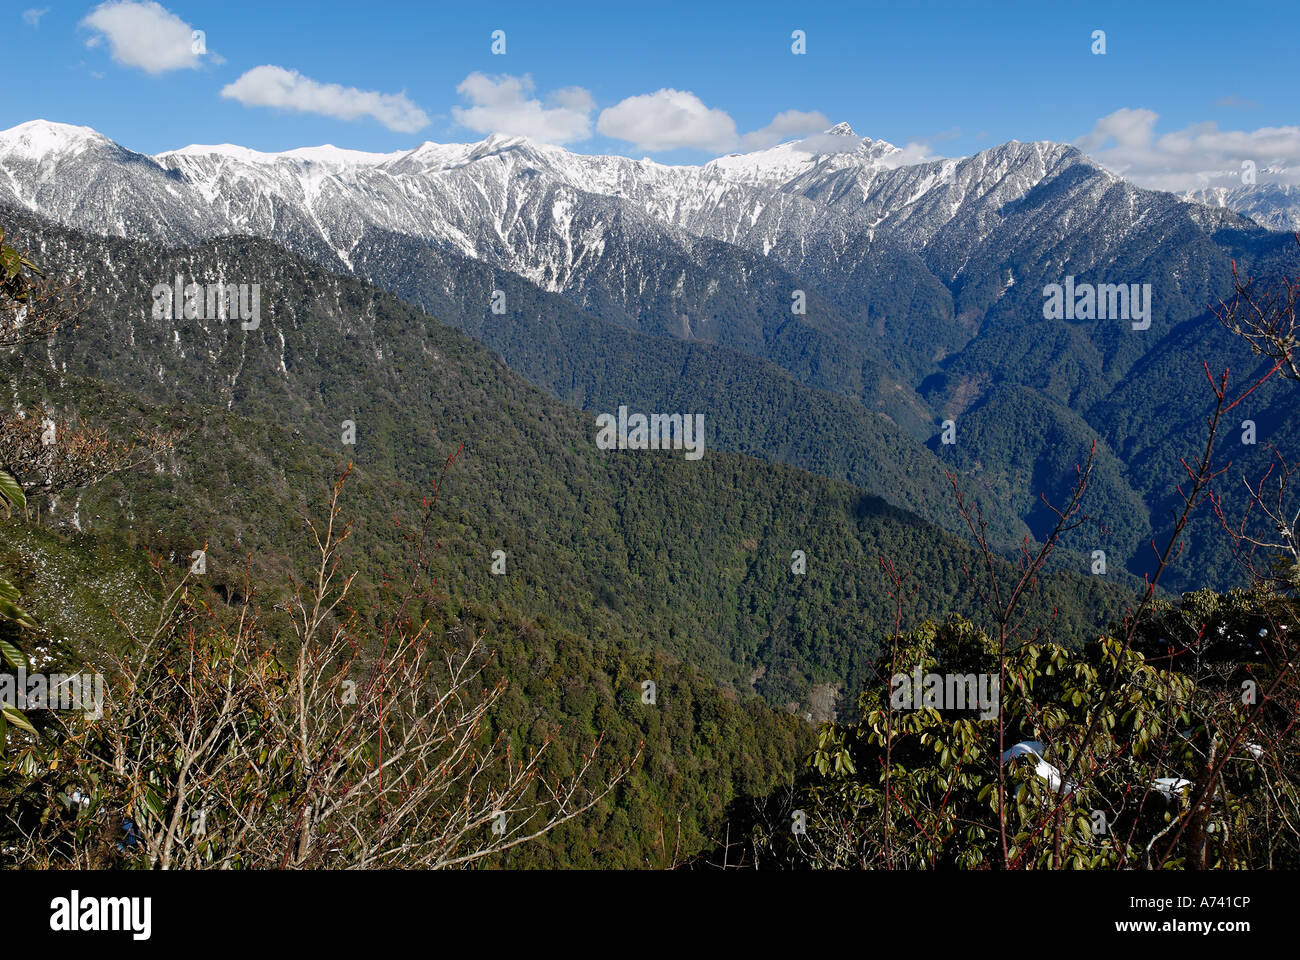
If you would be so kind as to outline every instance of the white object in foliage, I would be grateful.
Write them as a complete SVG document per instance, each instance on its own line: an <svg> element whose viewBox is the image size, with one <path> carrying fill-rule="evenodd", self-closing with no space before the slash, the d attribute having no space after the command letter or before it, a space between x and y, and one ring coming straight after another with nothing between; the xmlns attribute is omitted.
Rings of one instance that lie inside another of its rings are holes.
<svg viewBox="0 0 1300 960"><path fill-rule="evenodd" d="M1164 795L1171 798L1176 794L1182 794L1192 785L1189 779L1171 777L1164 777L1151 780L1151 786Z"/></svg>
<svg viewBox="0 0 1300 960"><path fill-rule="evenodd" d="M1024 741L1014 745L1002 754L1002 762L1006 763L1020 756L1028 756L1033 758L1035 762L1034 771L1039 778L1045 781L1053 792L1060 792L1063 777L1056 767L1044 760L1042 755L1046 752L1046 747L1039 741ZM1067 784L1065 791L1067 795L1073 791L1074 786L1072 782Z"/></svg>

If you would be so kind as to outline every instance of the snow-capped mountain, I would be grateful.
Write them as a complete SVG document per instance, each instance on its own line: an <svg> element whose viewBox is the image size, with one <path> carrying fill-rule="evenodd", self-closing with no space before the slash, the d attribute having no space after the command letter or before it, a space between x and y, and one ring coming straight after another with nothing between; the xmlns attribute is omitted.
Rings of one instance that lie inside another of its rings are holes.
<svg viewBox="0 0 1300 960"><path fill-rule="evenodd" d="M778 188L816 169L821 172L854 167L885 169L906 165L907 161L903 151L887 142L858 137L847 123L840 123L819 134L745 154L733 154L710 161L703 166L705 170L724 179L767 187Z"/></svg>
<svg viewBox="0 0 1300 960"><path fill-rule="evenodd" d="M599 234L573 234L568 214L580 195L621 199L660 226L755 246L784 233L802 234L822 212L783 186L798 177L810 183L844 169L884 170L898 150L890 145L856 137L844 124L820 136L816 154L801 141L754 154L724 158L704 167L677 167L619 157L585 156L517 137L494 135L476 144L422 144L410 151L383 156L320 146L270 155L231 145L186 147L149 157L127 151L88 129L34 120L0 134L0 197L70 226L95 232L178 242L237 232L271 237L299 249L306 245L329 251L344 266L363 231L376 227L444 244L466 255L501 259L500 265L561 290L581 254L600 242ZM544 220L571 262L537 260L535 227ZM496 248L498 238L515 252L512 259Z"/></svg>
<svg viewBox="0 0 1300 960"><path fill-rule="evenodd" d="M687 262L699 262L698 240L722 241L779 264L785 270L835 285L861 267L877 238L888 239L925 258L946 283L957 282L980 248L1023 241L1022 225L1006 214L1030 198L1058 200L1050 217L1037 216L1034 230L1068 232L1084 218L1103 217L1110 235L1121 237L1136 225L1168 212L1169 195L1139 190L1099 168L1072 147L1049 143L1009 143L964 159L908 163L897 146L856 135L845 123L808 138L756 152L722 157L701 166L672 166L615 156L586 156L518 137L494 135L476 144L423 144L407 152L371 154L325 146L271 154L231 145L186 147L150 157L120 147L90 129L36 120L0 133L0 200L89 232L180 243L233 233L264 236L335 268L354 269L354 250L376 230L432 243L516 273L548 289L586 298L589 278L611 254L611 241L673 251ZM645 300L645 277L633 277L612 295L626 305Z"/></svg>
<svg viewBox="0 0 1300 960"><path fill-rule="evenodd" d="M1282 178L1288 175L1287 171L1265 168L1258 173L1264 181L1252 184L1219 185L1187 192L1182 195L1188 201L1235 211L1270 229L1290 231L1300 230L1300 183L1289 182Z"/></svg>
<svg viewBox="0 0 1300 960"><path fill-rule="evenodd" d="M423 144L407 152L372 154L326 146L267 154L232 145L186 147L150 157L124 149L90 129L37 120L0 133L0 198L81 230L178 242L234 233L261 235L350 264L350 252L366 229L376 228L445 244L463 254L488 259L557 290L566 288L584 257L601 252L601 230L584 223L578 208L608 198L628 205L627 215L663 230L731 242L759 252L792 254L813 239L846 238L867 229L897 230L914 245L928 243L953 219L973 224L1070 166L1080 166L1109 185L1112 179L1071 148L1055 144L1008 144L966 159L906 165L901 150L885 142L859 137L844 123L818 135L757 152L723 157L694 168L612 156L586 156L518 137L494 135L476 144Z"/></svg>
<svg viewBox="0 0 1300 960"><path fill-rule="evenodd" d="M357 273L393 290L409 284L423 247L451 252L505 270L625 326L653 335L712 342L774 361L811 385L859 396L883 369L914 383L969 344L994 309L1034 309L1022 299L1066 274L1117 273L1124 282L1160 279L1163 319L1181 320L1208 296L1206 258L1222 260L1209 238L1224 226L1251 227L1228 210L1183 202L1171 194L1138 189L1065 144L1010 142L963 159L911 163L903 150L838 124L823 133L753 153L723 157L700 166L673 166L616 156L587 156L519 137L494 135L474 144L423 144L403 153L371 154L325 146L267 154L232 145L192 146L151 156L135 153L88 129L37 120L0 133L0 204L12 204L78 230L179 245L233 233L264 237L335 270ZM812 298L812 308L792 318L791 295L800 288ZM1164 248L1156 279L1149 251Z"/></svg>

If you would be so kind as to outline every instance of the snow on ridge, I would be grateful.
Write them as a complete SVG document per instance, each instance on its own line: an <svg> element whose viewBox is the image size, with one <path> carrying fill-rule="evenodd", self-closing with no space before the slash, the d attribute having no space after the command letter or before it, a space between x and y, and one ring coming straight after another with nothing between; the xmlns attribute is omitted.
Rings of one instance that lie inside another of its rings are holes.
<svg viewBox="0 0 1300 960"><path fill-rule="evenodd" d="M484 259L552 289L563 289L594 264L605 248L607 229L689 245L691 236L719 240L797 263L859 231L882 227L916 245L927 243L952 219L965 215L977 244L996 210L1084 155L1068 144L1008 142L962 159L918 158L915 150L856 135L847 124L751 153L723 157L698 165L671 165L619 155L587 155L519 136L493 134L474 144L424 144L384 155L326 145L269 153L235 145L193 145L156 155L152 164L126 163L121 147L88 152L84 169L62 170L51 185L45 170L3 162L5 148L30 131L24 149L105 140L91 130L33 122L0 135L0 192L32 207L39 188L41 208L57 219L125 236L122 209L148 211L134 231L183 238L241 232L264 236L317 255L326 248L349 270L359 242L371 228L435 242L470 258ZM107 210L79 204L78 182L100 182L115 200Z"/></svg>
<svg viewBox="0 0 1300 960"><path fill-rule="evenodd" d="M375 166L405 156L408 151L398 151L390 153L378 153L339 148L331 144L326 144L320 146L299 148L272 155L328 165L358 165Z"/></svg>
<svg viewBox="0 0 1300 960"><path fill-rule="evenodd" d="M193 157L221 156L249 163L273 163L279 158L277 154L260 152L244 147L228 143L217 145L204 145L192 144L175 150L167 151L154 155L154 159L159 160L174 156Z"/></svg>
<svg viewBox="0 0 1300 960"><path fill-rule="evenodd" d="M286 159L325 165L348 166L376 166L406 155L406 150L384 154L338 148L331 144L300 148L279 152L263 152L237 145L227 143L216 145L202 145L194 144L174 150L159 153L153 158L160 160L173 156L192 157L220 156L246 163L272 164Z"/></svg>
<svg viewBox="0 0 1300 960"><path fill-rule="evenodd" d="M903 165L903 151L886 141L858 136L847 123L840 122L821 133L782 143L769 148L745 153L735 153L706 162L701 169L727 179L749 183L774 185L781 182L788 182L818 166L834 169L855 166L871 170L892 168Z"/></svg>

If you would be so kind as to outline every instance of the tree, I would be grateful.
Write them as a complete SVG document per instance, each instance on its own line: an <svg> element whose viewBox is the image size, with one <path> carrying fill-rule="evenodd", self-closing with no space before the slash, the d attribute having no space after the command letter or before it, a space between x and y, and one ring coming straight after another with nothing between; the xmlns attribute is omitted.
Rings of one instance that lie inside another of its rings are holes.
<svg viewBox="0 0 1300 960"><path fill-rule="evenodd" d="M45 276L30 258L4 243L5 231L0 227L0 347L12 347L47 339L60 330L74 326L84 308L75 286Z"/></svg>
<svg viewBox="0 0 1300 960"><path fill-rule="evenodd" d="M130 441L116 440L111 429L82 423L43 406L30 411L16 411L0 416L0 471L17 482L27 496L56 494L93 485L113 475L151 463L175 446L175 439L167 434L142 430Z"/></svg>

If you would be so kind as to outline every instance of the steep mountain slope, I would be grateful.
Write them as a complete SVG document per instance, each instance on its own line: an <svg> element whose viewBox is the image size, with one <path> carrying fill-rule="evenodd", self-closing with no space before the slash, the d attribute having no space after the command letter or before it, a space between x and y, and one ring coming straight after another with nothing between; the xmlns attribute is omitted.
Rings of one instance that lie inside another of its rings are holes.
<svg viewBox="0 0 1300 960"><path fill-rule="evenodd" d="M958 528L942 463L913 437L930 433L929 411L896 381L877 372L864 382L862 399L812 389L774 365L729 349L695 341L655 338L602 319L509 274L498 273L477 262L409 238L388 234L366 239L358 249L357 268L377 284L464 331L499 352L508 365L571 404L589 410L616 409L620 403L640 404L645 409L679 409L704 413L712 425L710 442L716 447L802 467L834 479L843 479L938 524ZM1025 530L994 501L984 502L999 540L1017 541ZM496 289L503 293L506 312L498 316L485 308Z"/></svg>

